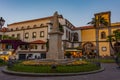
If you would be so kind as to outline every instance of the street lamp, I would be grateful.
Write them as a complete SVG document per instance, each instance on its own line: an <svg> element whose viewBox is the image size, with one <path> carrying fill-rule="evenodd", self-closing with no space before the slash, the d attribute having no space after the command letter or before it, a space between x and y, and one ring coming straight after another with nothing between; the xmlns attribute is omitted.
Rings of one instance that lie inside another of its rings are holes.
<svg viewBox="0 0 120 80"><path fill-rule="evenodd" d="M5 21L1 16L0 19L0 29L2 29L3 24L4 26Z"/></svg>

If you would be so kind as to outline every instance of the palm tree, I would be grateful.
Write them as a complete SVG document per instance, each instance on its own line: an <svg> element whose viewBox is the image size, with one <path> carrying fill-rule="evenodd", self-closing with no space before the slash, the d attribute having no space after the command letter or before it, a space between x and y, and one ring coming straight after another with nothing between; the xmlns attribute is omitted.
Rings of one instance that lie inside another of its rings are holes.
<svg viewBox="0 0 120 80"><path fill-rule="evenodd" d="M108 22L107 21L104 17L100 16L98 18L99 27L103 27L106 26L104 27L108 26Z"/></svg>
<svg viewBox="0 0 120 80"><path fill-rule="evenodd" d="M91 21L86 24L89 24L95 27L96 27L96 25L97 19L93 18L92 17L92 21Z"/></svg>
<svg viewBox="0 0 120 80"><path fill-rule="evenodd" d="M120 45L119 46L120 42L120 30L118 29L112 32L114 33L111 35L109 35L107 40L109 41L111 47L114 51L115 55L118 53L120 53L119 47ZM115 41L115 44L113 46L112 42Z"/></svg>
<svg viewBox="0 0 120 80"><path fill-rule="evenodd" d="M104 17L100 16L98 16L98 19L94 18L91 19L93 20L87 23L88 24L89 24L95 27L96 28L97 27L101 27L108 26L107 18L106 20Z"/></svg>
<svg viewBox="0 0 120 80"><path fill-rule="evenodd" d="M113 35L109 35L108 38L109 43L110 41L110 45L114 51L114 56L113 56L115 59L116 63L120 68L120 29L116 29L118 30L113 31ZM112 42L115 41L115 42L113 46Z"/></svg>
<svg viewBox="0 0 120 80"><path fill-rule="evenodd" d="M92 21L91 21L86 24L89 24L93 26L94 26L94 27L96 30L96 46L97 56L99 56L99 29L100 27L104 27L108 26L108 24L107 20L103 17L99 15L98 18L99 19L93 18L92 17Z"/></svg>

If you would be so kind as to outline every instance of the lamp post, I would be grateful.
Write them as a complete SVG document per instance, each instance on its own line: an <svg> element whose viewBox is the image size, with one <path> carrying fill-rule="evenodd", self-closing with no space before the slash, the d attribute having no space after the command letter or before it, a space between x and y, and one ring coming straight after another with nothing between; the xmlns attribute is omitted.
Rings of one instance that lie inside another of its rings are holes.
<svg viewBox="0 0 120 80"><path fill-rule="evenodd" d="M1 16L0 19L0 29L2 29L3 24L4 26L5 21Z"/></svg>

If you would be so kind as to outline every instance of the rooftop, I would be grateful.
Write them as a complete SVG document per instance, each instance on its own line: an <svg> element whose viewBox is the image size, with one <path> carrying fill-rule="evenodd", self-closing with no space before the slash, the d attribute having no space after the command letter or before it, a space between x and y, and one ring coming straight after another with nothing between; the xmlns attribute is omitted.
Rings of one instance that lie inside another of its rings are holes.
<svg viewBox="0 0 120 80"><path fill-rule="evenodd" d="M45 17L36 19L28 20L19 22L11 23L13 24L8 24L8 26L16 24L29 22L40 20L51 19L54 17L52 16L47 16L49 17ZM59 18L63 18L63 16L61 15L59 15Z"/></svg>

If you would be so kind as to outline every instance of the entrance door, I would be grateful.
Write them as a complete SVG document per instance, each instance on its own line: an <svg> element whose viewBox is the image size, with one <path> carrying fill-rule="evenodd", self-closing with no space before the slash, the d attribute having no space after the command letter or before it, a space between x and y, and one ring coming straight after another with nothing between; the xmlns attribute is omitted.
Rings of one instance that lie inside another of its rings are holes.
<svg viewBox="0 0 120 80"><path fill-rule="evenodd" d="M46 53L42 53L41 56L42 59L46 58Z"/></svg>
<svg viewBox="0 0 120 80"><path fill-rule="evenodd" d="M19 60L25 60L26 58L26 54L19 54Z"/></svg>

